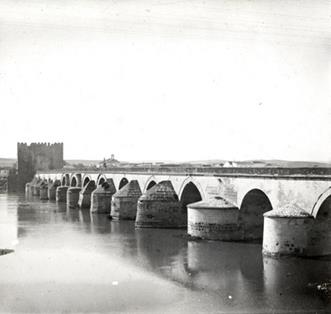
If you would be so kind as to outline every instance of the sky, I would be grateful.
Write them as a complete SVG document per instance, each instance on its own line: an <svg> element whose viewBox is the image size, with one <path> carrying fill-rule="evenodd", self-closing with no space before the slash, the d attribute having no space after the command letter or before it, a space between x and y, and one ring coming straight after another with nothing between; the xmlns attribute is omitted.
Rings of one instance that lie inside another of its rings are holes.
<svg viewBox="0 0 331 314"><path fill-rule="evenodd" d="M44 1L0 0L0 157L16 157L16 142L64 142L64 159L104 159L115 153L116 159L130 161L155 160L182 161L220 159L226 160L275 159L318 161L331 161L331 3L327 1L288 1L150 0L119 0L115 1L91 0Z"/></svg>

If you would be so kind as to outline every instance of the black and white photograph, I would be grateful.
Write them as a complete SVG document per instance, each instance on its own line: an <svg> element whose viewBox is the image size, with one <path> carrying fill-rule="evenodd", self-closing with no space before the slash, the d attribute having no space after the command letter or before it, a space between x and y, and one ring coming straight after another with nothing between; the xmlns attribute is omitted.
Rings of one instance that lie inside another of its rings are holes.
<svg viewBox="0 0 331 314"><path fill-rule="evenodd" d="M331 0L0 0L0 313L35 313L246 314L331 314Z"/></svg>

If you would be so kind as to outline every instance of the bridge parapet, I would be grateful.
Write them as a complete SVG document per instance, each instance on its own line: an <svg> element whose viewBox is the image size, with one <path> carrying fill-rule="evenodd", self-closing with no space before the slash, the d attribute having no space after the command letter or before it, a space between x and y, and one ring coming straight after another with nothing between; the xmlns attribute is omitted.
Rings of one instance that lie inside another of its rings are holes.
<svg viewBox="0 0 331 314"><path fill-rule="evenodd" d="M172 175L201 176L211 176L250 177L283 178L299 179L328 180L331 178L331 167L319 167L321 168L303 167L288 168L280 167L235 167L229 168L221 167L171 167L167 168L155 167L114 167L99 170L81 169L76 169L72 170L68 169L63 169L44 171L38 171L36 175L38 176L48 174L79 173L91 174L102 173L118 173L143 174L163 175L167 174Z"/></svg>

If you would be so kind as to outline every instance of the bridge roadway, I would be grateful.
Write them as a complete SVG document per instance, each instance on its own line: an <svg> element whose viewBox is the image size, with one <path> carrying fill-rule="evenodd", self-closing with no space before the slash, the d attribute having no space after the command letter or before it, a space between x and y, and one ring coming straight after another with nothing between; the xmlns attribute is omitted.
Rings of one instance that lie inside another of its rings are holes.
<svg viewBox="0 0 331 314"><path fill-rule="evenodd" d="M274 209L275 214L268 218L276 220L282 218L275 228L273 240L277 244L280 231L279 225L286 221L289 230L298 230L292 227L294 217L297 218L298 224L304 226L309 225L311 241L315 241L312 255L331 253L331 168L264 168L260 167L254 168L183 167L114 167L97 171L83 170L69 170L39 171L35 177L52 182L60 179L62 186L83 187L92 180L98 185L107 180L112 179L117 191L133 180L137 180L143 195L154 185L166 181L170 181L177 196L184 206L188 208L188 229L190 234L207 238L226 240L243 240L262 237L263 229L263 214ZM284 242L286 247L288 246L289 238L307 238L307 230L304 235L297 235L289 234ZM206 202L195 208L191 208L189 204L201 201ZM321 250L317 253L315 247L328 247ZM228 233L226 238L218 235ZM235 212L226 210L236 208ZM237 229L233 230L235 224Z"/></svg>

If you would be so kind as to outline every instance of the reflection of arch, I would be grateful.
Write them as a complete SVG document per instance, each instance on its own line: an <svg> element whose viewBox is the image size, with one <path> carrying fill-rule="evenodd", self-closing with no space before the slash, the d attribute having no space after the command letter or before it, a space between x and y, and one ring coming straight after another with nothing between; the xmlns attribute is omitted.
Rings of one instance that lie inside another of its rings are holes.
<svg viewBox="0 0 331 314"><path fill-rule="evenodd" d="M129 183L128 179L124 177L123 177L120 182L119 185L119 189L120 189L126 185L128 183Z"/></svg>
<svg viewBox="0 0 331 314"><path fill-rule="evenodd" d="M331 187L330 187L322 193L318 198L318 199L314 205L311 213L315 218L317 216L320 209L324 201L330 196L331 196Z"/></svg>
<svg viewBox="0 0 331 314"><path fill-rule="evenodd" d="M185 185L181 194L180 200L182 204L183 208L183 209L186 213L188 203L189 204L194 203L199 201L202 200L202 197L200 192L196 185L191 181Z"/></svg>
<svg viewBox="0 0 331 314"><path fill-rule="evenodd" d="M263 213L272 210L272 206L270 201L268 197L262 190L258 189L253 189L246 193L243 199L240 207L239 216L239 222L243 230L245 239L261 239L263 236Z"/></svg>

